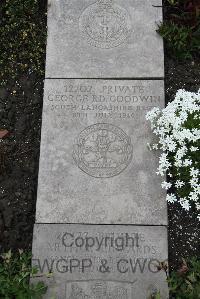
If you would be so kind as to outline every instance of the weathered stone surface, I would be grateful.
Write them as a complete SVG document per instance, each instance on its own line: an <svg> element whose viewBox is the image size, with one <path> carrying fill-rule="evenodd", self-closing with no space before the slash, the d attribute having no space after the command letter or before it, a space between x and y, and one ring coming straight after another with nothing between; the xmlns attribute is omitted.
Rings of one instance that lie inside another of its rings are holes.
<svg viewBox="0 0 200 299"><path fill-rule="evenodd" d="M167 260L167 231L165 227L109 225L81 225L59 224L36 224L34 230L33 253L33 264L39 267L42 274L53 271L53 278L44 279L49 286L48 294L43 298L70 299L80 299L84 298L91 299L149 299L151 294L157 290L161 291L162 298L168 299L166 276L163 270L159 272L156 266L161 262Z"/></svg>
<svg viewBox="0 0 200 299"><path fill-rule="evenodd" d="M50 0L48 12L48 34L46 68L46 78L120 78L164 77L163 41L156 32L157 25L162 19L162 0L80 0Z"/></svg>
<svg viewBox="0 0 200 299"><path fill-rule="evenodd" d="M45 86L39 178L36 223L80 223L113 224L167 224L167 212L165 198L165 193L161 190L159 177L155 173L158 163L157 154L148 150L146 142L152 142L152 135L148 124L145 119L146 112L154 106L164 107L164 88L162 80L139 80L108 80L46 79Z"/></svg>

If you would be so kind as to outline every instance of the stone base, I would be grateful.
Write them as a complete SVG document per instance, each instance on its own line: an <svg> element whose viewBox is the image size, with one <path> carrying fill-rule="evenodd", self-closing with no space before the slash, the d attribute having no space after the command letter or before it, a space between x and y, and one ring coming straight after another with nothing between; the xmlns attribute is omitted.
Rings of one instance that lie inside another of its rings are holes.
<svg viewBox="0 0 200 299"><path fill-rule="evenodd" d="M40 270L39 276L43 276L36 279L45 281L49 287L47 293L43 298L70 299L146 299L151 298L151 294L157 290L161 292L162 298L168 298L168 292L165 273L156 269L159 262L167 260L168 256L167 249L167 228L163 226L146 226L124 225L91 225L69 224L35 224L33 244L33 265L39 266ZM45 274L50 271L54 272L51 278L47 278Z"/></svg>

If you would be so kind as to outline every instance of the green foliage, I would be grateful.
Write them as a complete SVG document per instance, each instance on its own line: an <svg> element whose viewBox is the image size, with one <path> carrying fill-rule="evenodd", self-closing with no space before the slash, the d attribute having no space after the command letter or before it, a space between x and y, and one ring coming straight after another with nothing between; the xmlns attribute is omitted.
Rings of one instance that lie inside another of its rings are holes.
<svg viewBox="0 0 200 299"><path fill-rule="evenodd" d="M178 1L176 0L167 0L168 3L173 6L178 4Z"/></svg>
<svg viewBox="0 0 200 299"><path fill-rule="evenodd" d="M155 299L161 299L161 297L160 292L155 295Z"/></svg>
<svg viewBox="0 0 200 299"><path fill-rule="evenodd" d="M168 53L180 59L184 59L193 58L199 55L200 49L200 4L199 0L166 0L165 15L165 21L158 25L158 29L157 31L164 39L166 43L166 46L169 51Z"/></svg>
<svg viewBox="0 0 200 299"><path fill-rule="evenodd" d="M196 258L194 258L189 261L188 262L184 261L182 266L178 272L172 272L169 279L168 279L170 290L172 297L172 298L179 299L199 299L200 297L200 260Z"/></svg>
<svg viewBox="0 0 200 299"><path fill-rule="evenodd" d="M162 299L160 293L160 292L155 293L157 294L152 295L150 299Z"/></svg>
<svg viewBox="0 0 200 299"><path fill-rule="evenodd" d="M173 271L167 279L169 287L170 295L169 299L200 299L200 259L196 258L193 258L187 261L186 262L183 258L183 263L178 271ZM149 299L166 299L161 296L160 291L156 294L152 295L153 296Z"/></svg>
<svg viewBox="0 0 200 299"><path fill-rule="evenodd" d="M1 42L0 53L0 86L4 85L11 80L15 80L20 75L29 75L34 72L41 76L44 76L44 60L46 37L46 30L44 30L46 23L46 16L44 15L40 16L40 0L2 0L0 6L0 38Z"/></svg>
<svg viewBox="0 0 200 299"><path fill-rule="evenodd" d="M35 284L29 284L29 277L32 277L37 274L37 267L31 267L31 254L24 253L24 252L19 250L19 254L12 254L11 250L7 253L1 256L0 265L0 298L5 299L38 299L42 298L42 295L46 293L47 288L42 281Z"/></svg>
<svg viewBox="0 0 200 299"><path fill-rule="evenodd" d="M159 27L157 31L164 39L166 43L166 45L169 51L172 55L177 57L181 59L185 59L192 58L194 54L200 51L200 27L195 31L193 32L192 28L191 28L187 26L175 24L175 23L171 21L169 22L165 22L159 25Z"/></svg>

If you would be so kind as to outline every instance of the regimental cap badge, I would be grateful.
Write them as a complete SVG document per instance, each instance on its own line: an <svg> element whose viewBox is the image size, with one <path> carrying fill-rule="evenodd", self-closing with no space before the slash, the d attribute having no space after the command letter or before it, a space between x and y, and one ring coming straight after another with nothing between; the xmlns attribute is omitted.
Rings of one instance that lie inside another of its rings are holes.
<svg viewBox="0 0 200 299"><path fill-rule="evenodd" d="M121 173L130 163L132 159L133 153L133 146L130 137L120 128L110 124L104 123L98 123L90 126L81 131L75 141L73 149L73 157L75 162L80 169L89 175L98 178L105 178L112 177Z"/></svg>
<svg viewBox="0 0 200 299"><path fill-rule="evenodd" d="M89 44L96 47L104 49L108 49L116 47L120 45L125 42L129 35L131 31L132 26L130 17L128 11L124 8L120 6L115 4L113 0L98 0L98 1L88 6L83 12L80 17L79 21L79 25L80 31Z"/></svg>

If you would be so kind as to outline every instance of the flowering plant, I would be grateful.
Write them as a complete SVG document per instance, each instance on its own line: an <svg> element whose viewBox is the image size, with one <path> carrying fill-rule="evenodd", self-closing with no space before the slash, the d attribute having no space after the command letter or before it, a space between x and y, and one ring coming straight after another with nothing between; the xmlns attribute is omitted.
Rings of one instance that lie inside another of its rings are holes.
<svg viewBox="0 0 200 299"><path fill-rule="evenodd" d="M166 200L171 203L178 202L185 210L189 211L192 206L197 208L199 221L200 219L200 187L199 182L200 156L199 151L200 141L200 89L198 93L188 92L184 90L178 90L174 100L168 104L166 108L162 109L156 107L147 113L146 118L151 124L152 131L158 138L158 142L154 144L149 145L150 149L161 149L161 154L159 158L159 165L157 173L158 174L165 177L166 172L170 179L169 181L163 180L161 187L167 190Z"/></svg>

